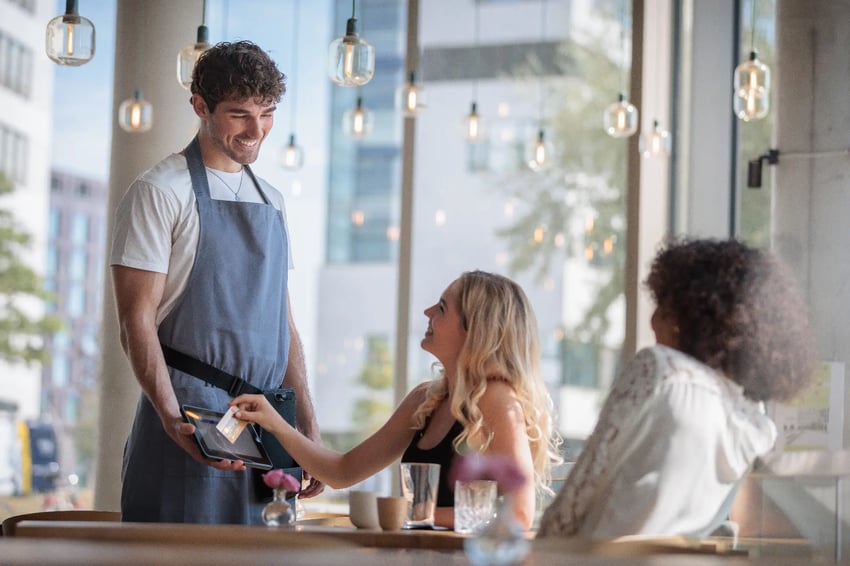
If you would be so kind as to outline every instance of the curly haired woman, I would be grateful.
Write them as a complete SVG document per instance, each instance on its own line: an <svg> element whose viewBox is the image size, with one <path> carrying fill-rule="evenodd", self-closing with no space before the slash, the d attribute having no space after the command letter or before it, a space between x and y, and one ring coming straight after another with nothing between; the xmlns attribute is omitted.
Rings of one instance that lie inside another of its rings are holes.
<svg viewBox="0 0 850 566"><path fill-rule="evenodd" d="M437 379L420 384L407 395L390 418L377 432L343 455L311 441L286 423L261 395L242 395L231 401L239 409L235 417L258 424L275 435L293 458L314 477L335 488L348 487L378 472L396 460L440 463L441 473L435 524L453 527L453 491L447 479L453 458L463 445L479 453L502 455L517 464L529 481L513 495L516 518L526 528L530 528L535 514L536 489L546 490L551 462L557 460L557 435L553 434L550 414L552 404L539 371L540 348L536 318L526 295L516 283L505 277L480 271L471 271L463 274L445 290L437 303L424 311L430 322L420 346L439 360L440 374Z"/></svg>
<svg viewBox="0 0 850 566"><path fill-rule="evenodd" d="M735 241L688 240L671 243L656 256L646 283L657 305L651 321L658 345L640 350L614 383L597 424L561 491L543 516L538 537L576 535L599 538L633 535L665 535L706 536L723 520L737 486L755 460L773 447L777 435L773 422L764 414L762 401L791 399L811 382L814 372L815 352L804 301L790 272L772 255Z"/></svg>

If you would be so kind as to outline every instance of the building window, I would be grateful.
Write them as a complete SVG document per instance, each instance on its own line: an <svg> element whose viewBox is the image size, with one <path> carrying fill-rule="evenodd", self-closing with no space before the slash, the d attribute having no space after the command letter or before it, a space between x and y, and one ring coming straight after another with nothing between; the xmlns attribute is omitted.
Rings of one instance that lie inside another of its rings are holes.
<svg viewBox="0 0 850 566"><path fill-rule="evenodd" d="M72 218L71 235L71 240L72 244L79 246L85 245L88 241L89 231L89 219L87 215L78 211Z"/></svg>
<svg viewBox="0 0 850 566"><path fill-rule="evenodd" d="M26 166L28 158L28 138L22 133L0 124L0 172L14 183L26 183Z"/></svg>
<svg viewBox="0 0 850 566"><path fill-rule="evenodd" d="M63 354L54 355L52 366L52 384L56 387L62 387L68 384L69 368L68 358Z"/></svg>
<svg viewBox="0 0 850 566"><path fill-rule="evenodd" d="M0 85L28 98L32 95L32 85L33 52L28 47L9 36L0 32Z"/></svg>
<svg viewBox="0 0 850 566"><path fill-rule="evenodd" d="M66 309L67 315L71 318L76 318L82 315L85 309L85 288L80 284L74 284L69 291L67 298Z"/></svg>
<svg viewBox="0 0 850 566"><path fill-rule="evenodd" d="M31 14L35 14L35 4L36 0L6 0L13 5L17 5L18 6L25 11Z"/></svg>

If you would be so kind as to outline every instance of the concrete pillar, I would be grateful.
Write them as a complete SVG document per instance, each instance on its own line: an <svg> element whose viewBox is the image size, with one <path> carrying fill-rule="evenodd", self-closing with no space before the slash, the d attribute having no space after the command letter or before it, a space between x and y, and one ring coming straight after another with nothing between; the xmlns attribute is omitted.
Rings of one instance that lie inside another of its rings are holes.
<svg viewBox="0 0 850 566"><path fill-rule="evenodd" d="M777 60L774 84L775 147L780 151L779 163L773 168L774 185L772 238L776 249L792 266L806 290L817 337L820 359L850 363L850 284L850 262L846 261L850 237L850 222L846 219L850 209L850 111L850 67L847 48L850 43L850 0L813 0L806 2L777 0ZM850 412L845 400L843 446L850 447Z"/></svg>
<svg viewBox="0 0 850 566"><path fill-rule="evenodd" d="M189 103L190 94L178 84L176 76L176 58L180 49L195 39L203 8L202 0L123 0L117 3L112 145L110 167L108 231L111 235L115 208L133 179L169 153L181 150L191 139L198 125ZM120 478L123 448L133 417L140 389L121 349L110 274L105 279L101 347L99 449L97 457L94 506L99 509L118 509L120 505ZM122 101L131 97L137 87L154 107L154 124L152 130L142 134L131 134L123 131L117 124L117 110Z"/></svg>

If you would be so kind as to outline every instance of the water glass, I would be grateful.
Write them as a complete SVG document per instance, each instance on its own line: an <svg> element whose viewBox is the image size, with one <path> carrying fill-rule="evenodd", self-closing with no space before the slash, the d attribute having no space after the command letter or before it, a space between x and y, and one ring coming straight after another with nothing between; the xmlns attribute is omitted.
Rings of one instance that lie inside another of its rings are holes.
<svg viewBox="0 0 850 566"><path fill-rule="evenodd" d="M454 488L454 531L463 534L475 534L488 524L495 514L495 507L497 496L497 482L490 480L477 480L468 482L456 481Z"/></svg>
<svg viewBox="0 0 850 566"><path fill-rule="evenodd" d="M440 473L440 465L428 463L412 463L406 462L401 464L401 492L408 502L408 515L403 528L433 527L434 522L434 513L436 508Z"/></svg>

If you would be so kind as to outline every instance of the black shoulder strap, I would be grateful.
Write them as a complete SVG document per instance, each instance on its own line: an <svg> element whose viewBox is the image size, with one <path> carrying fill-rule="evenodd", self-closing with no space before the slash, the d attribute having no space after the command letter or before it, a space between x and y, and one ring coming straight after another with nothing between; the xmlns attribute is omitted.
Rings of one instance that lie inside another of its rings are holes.
<svg viewBox="0 0 850 566"><path fill-rule="evenodd" d="M226 391L234 398L243 393L262 393L262 390L252 385L242 378L232 375L192 357L161 344L162 351L167 365L180 371L193 376Z"/></svg>

